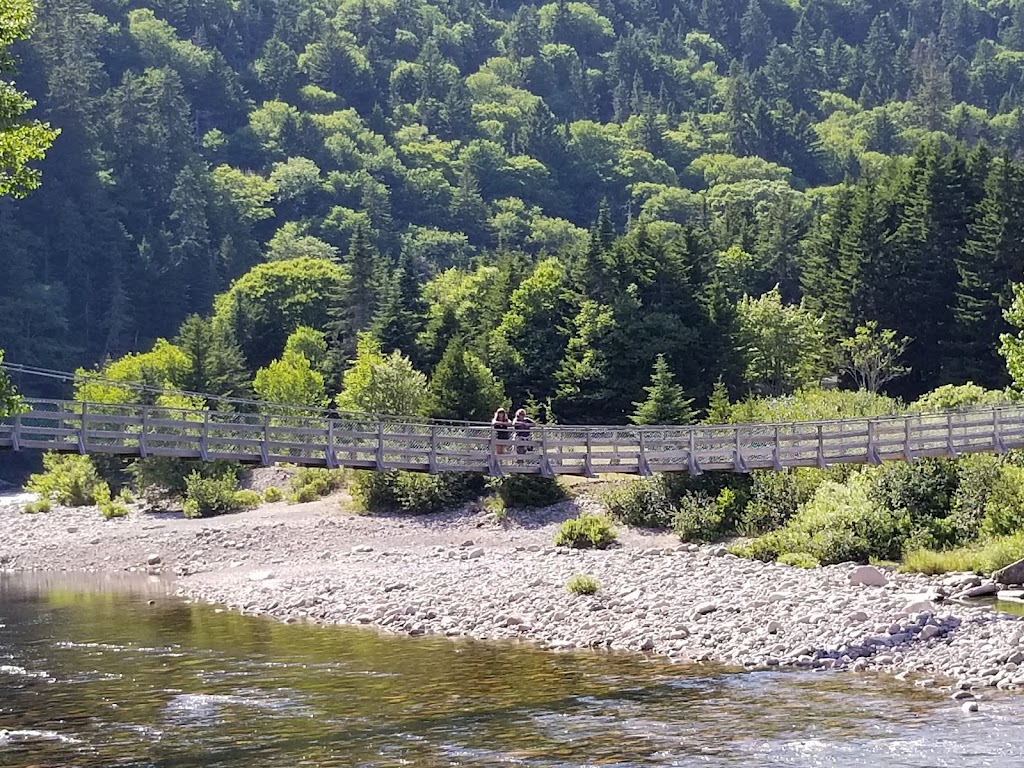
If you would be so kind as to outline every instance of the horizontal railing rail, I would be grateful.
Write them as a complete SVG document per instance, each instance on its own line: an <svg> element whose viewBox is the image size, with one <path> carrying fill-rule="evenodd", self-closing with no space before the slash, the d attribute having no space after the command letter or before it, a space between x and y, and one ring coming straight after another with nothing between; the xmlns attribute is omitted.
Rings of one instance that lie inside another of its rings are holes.
<svg viewBox="0 0 1024 768"><path fill-rule="evenodd" d="M26 400L27 411L0 421L0 449L115 454L131 457L169 456L207 461L226 459L255 464L289 463L316 466L433 472L479 472L497 476L516 473L593 475L616 473L648 475L658 472L781 470L792 467L826 467L838 463L869 464L931 456L955 457L963 453L999 453L1024 446L1024 406L1011 405L932 414L911 414L788 423L675 426L605 426L535 425L527 432L506 437L488 424L391 419L380 421L358 413L335 418L298 415L198 410L139 404L109 404L53 400Z"/></svg>

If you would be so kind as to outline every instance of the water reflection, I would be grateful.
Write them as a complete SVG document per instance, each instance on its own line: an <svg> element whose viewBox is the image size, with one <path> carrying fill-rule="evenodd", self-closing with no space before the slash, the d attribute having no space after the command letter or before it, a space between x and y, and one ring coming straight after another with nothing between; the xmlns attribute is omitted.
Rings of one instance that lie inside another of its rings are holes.
<svg viewBox="0 0 1024 768"><path fill-rule="evenodd" d="M0 766L51 765L257 768L285 766L653 766L887 766L1020 765L1024 752L1011 736L1024 709L1015 697L985 702L982 717L968 718L940 694L889 681L836 674L739 673L716 669L689 669L627 655L551 654L525 646L386 637L364 630L281 624L174 601L166 582L141 578L87 583L75 575L0 577L0 730Z"/></svg>

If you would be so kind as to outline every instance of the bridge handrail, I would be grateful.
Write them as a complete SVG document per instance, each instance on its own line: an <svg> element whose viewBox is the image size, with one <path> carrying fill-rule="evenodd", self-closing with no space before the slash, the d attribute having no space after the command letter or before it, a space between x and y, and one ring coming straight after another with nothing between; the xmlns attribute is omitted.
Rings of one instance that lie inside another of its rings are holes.
<svg viewBox="0 0 1024 768"><path fill-rule="evenodd" d="M384 470L513 472L594 474L620 472L648 475L655 471L686 471L697 475L705 469L737 471L851 463L875 463L896 458L911 461L921 456L956 456L963 452L1000 452L1024 446L1024 405L1002 404L951 411L766 423L683 425L535 425L525 439L501 438L488 422L449 423L412 417L382 422L370 414L336 418L208 410L133 403L110 404L60 400L27 399L28 412L0 421L0 448L50 450L85 453L112 453L144 458L153 455L210 460L221 458L266 464L285 462Z"/></svg>

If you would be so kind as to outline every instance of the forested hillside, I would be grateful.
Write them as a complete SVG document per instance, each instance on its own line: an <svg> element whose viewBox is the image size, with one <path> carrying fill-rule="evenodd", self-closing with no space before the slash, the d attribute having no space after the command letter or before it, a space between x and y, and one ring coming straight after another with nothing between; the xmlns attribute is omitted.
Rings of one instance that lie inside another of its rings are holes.
<svg viewBox="0 0 1024 768"><path fill-rule="evenodd" d="M832 352L882 344L905 354L892 390L911 397L950 381L1000 387L1010 381L997 347L1024 260L1024 7L1022 2L775 2L768 0L603 0L545 3L401 0L39 0L32 40L19 46L19 86L39 102L34 114L62 131L43 165L44 186L26 200L0 200L0 344L11 362L58 367L89 366L175 338L184 361L175 376L137 366L129 378L186 389L249 394L253 373L285 354L285 342L300 325L324 332L328 350L308 339L306 359L336 392L360 331L372 331L383 353L400 350L429 375L444 357L488 366L514 401L549 401L562 421L622 421L644 395L656 357L701 406L719 377L732 395L784 392L844 368Z"/></svg>

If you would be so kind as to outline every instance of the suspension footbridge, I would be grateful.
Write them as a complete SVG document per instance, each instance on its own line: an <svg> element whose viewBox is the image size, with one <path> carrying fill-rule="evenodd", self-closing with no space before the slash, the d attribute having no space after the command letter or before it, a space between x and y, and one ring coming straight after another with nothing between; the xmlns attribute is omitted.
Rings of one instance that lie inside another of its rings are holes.
<svg viewBox="0 0 1024 768"><path fill-rule="evenodd" d="M260 465L283 463L333 468L484 473L494 476L517 473L594 476L611 473L649 475L658 472L750 471L913 460L929 456L955 457L965 453L999 453L1024 446L1024 406L1002 406L941 413L783 423L682 426L598 426L536 425L520 438L506 440L489 424L357 416L273 415L128 404L114 405L75 401L26 399L27 411L0 421L0 450L111 454L137 458L161 456L208 461L222 459Z"/></svg>

